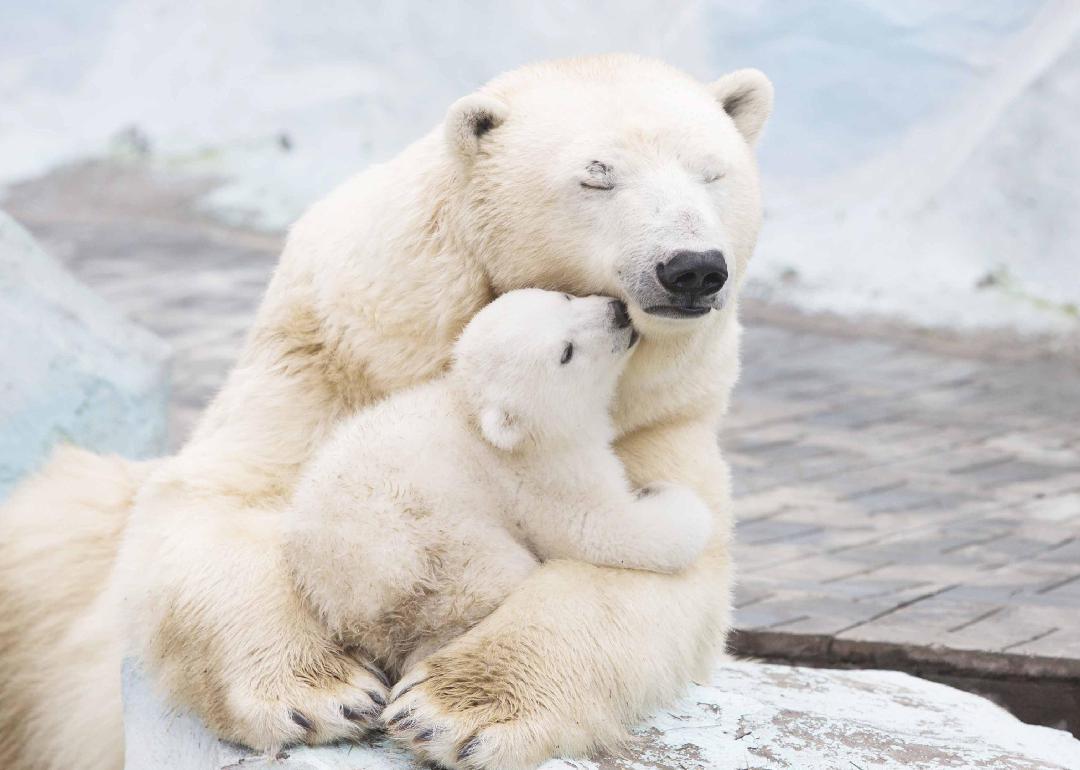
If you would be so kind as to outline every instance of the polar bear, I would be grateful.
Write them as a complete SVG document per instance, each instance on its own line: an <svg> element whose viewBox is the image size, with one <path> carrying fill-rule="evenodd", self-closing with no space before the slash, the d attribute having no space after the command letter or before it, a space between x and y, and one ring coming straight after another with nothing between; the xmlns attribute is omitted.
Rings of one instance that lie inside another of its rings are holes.
<svg viewBox="0 0 1080 770"><path fill-rule="evenodd" d="M763 218L754 146L772 108L772 87L761 72L740 69L707 84L661 62L627 54L540 62L506 73L450 106L442 123L390 160L348 179L294 225L239 360L181 452L143 469L69 453L24 486L0 512L0 737L0 763L7 768L117 770L123 765L118 669L123 654L135 655L177 705L191 708L217 735L258 748L349 738L359 730L342 709L387 687L321 625L299 595L280 556L282 512L306 464L343 418L394 392L443 374L456 336L479 309L509 290L527 287L620 297L643 337L620 378L612 413L616 451L633 485L660 480L690 486L714 512L714 533L704 553L690 568L673 576L555 559L539 567L480 623L403 674L391 695L440 726L441 736L470 736L465 748L430 742L451 769L530 767L555 754L575 755L615 743L635 719L675 697L722 649L730 618L732 498L716 435L739 369L737 299Z"/></svg>
<svg viewBox="0 0 1080 770"><path fill-rule="evenodd" d="M713 514L689 488L661 483L634 493L610 444L615 436L609 413L619 377L638 339L623 302L597 296L582 298L530 288L503 294L473 317L457 342L449 375L394 395L347 420L317 454L300 481L286 515L285 559L302 593L337 641L361 650L395 677L486 617L540 562L563 557L598 565L674 573L687 567L701 552L710 535Z"/></svg>

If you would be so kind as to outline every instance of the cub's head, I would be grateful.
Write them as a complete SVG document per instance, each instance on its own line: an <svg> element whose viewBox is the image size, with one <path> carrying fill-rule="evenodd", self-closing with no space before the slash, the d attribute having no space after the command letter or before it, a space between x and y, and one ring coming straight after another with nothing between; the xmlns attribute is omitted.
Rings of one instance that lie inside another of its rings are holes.
<svg viewBox="0 0 1080 770"><path fill-rule="evenodd" d="M642 332L685 331L732 303L755 243L761 219L758 176L753 147L772 108L772 88L766 77L756 70L740 70L706 84L655 60L619 55L539 63L507 74L451 106L444 125L445 139L464 185L465 231L497 292L531 285L578 294L603 293L624 299Z"/></svg>
<svg viewBox="0 0 1080 770"><path fill-rule="evenodd" d="M611 438L609 410L619 376L638 337L622 301L600 296L578 297L534 288L507 292L477 313L465 328L455 348L452 375L484 436L494 446L510 451L525 445L546 446L555 443Z"/></svg>

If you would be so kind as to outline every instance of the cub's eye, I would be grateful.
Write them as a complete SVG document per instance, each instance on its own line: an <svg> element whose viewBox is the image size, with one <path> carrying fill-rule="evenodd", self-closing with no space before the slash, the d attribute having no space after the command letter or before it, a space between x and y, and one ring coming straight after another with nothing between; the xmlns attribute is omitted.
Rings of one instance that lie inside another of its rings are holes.
<svg viewBox="0 0 1080 770"><path fill-rule="evenodd" d="M568 342L565 346L559 363L565 365L573 358L574 348L572 343Z"/></svg>
<svg viewBox="0 0 1080 770"><path fill-rule="evenodd" d="M703 174L703 179L704 183L709 184L719 181L724 176L724 172L713 170L715 171L708 171Z"/></svg>
<svg viewBox="0 0 1080 770"><path fill-rule="evenodd" d="M585 168L587 176L579 182L583 188L599 190L610 190L614 188L614 180L612 174L612 168L606 164L599 161L592 161Z"/></svg>

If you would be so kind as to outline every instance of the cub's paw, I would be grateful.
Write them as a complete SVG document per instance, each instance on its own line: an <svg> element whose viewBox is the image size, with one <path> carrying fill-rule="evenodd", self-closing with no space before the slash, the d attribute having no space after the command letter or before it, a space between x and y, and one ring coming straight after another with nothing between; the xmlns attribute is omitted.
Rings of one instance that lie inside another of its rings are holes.
<svg viewBox="0 0 1080 770"><path fill-rule="evenodd" d="M391 738L409 747L423 759L452 770L521 770L534 767L549 756L539 730L520 714L520 707L508 692L486 689L498 686L490 679L478 678L469 684L464 677L451 675L434 661L414 668L392 690L389 702L380 719L383 728Z"/></svg>
<svg viewBox="0 0 1080 770"><path fill-rule="evenodd" d="M360 740L379 727L379 718L389 698L389 682L385 675L373 666L341 653L299 666L270 683L249 680L242 685L229 687L226 691L228 716L212 726L223 736L260 750L276 751L285 746L298 743L314 745L344 740Z"/></svg>
<svg viewBox="0 0 1080 770"><path fill-rule="evenodd" d="M705 549L713 533L714 523L713 513L697 493L688 487L673 483L657 482L638 490L638 500L655 509L658 515L656 520L664 523L663 529L655 534L653 542L661 571L678 572L692 564Z"/></svg>

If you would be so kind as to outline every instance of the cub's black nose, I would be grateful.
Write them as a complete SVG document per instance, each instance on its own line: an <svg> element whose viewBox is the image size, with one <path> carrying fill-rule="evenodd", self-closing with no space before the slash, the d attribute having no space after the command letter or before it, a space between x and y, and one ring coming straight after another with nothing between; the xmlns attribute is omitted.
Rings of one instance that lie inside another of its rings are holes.
<svg viewBox="0 0 1080 770"><path fill-rule="evenodd" d="M660 284L671 293L684 296L691 300L695 297L707 296L717 293L726 283L728 276L726 261L721 251L717 250L697 251L681 250L673 253L667 262L657 265L657 273Z"/></svg>
<svg viewBox="0 0 1080 770"><path fill-rule="evenodd" d="M614 322L617 328L621 329L625 328L631 324L631 320L625 303L620 300L612 300L610 304L612 309Z"/></svg>

